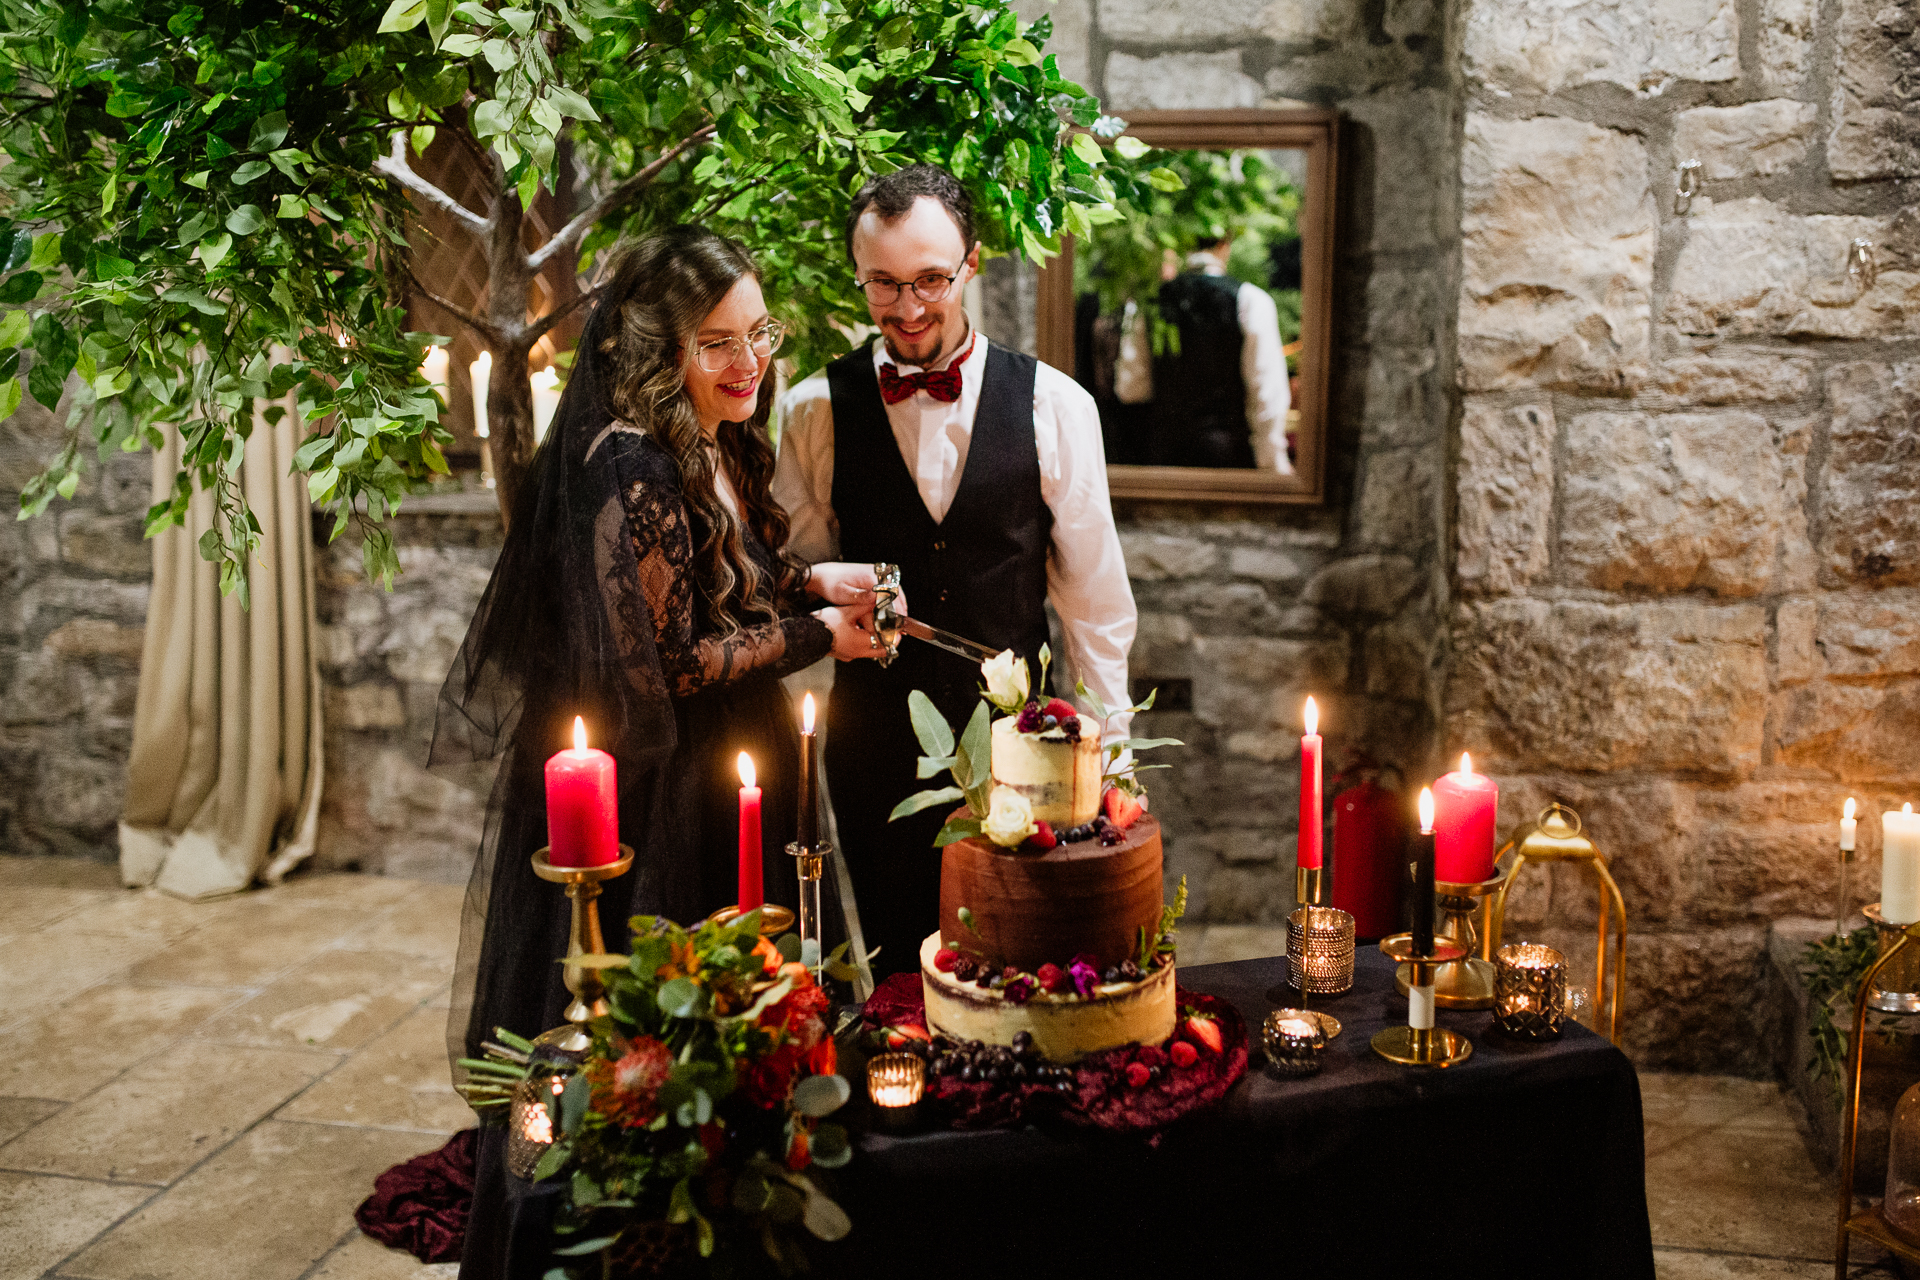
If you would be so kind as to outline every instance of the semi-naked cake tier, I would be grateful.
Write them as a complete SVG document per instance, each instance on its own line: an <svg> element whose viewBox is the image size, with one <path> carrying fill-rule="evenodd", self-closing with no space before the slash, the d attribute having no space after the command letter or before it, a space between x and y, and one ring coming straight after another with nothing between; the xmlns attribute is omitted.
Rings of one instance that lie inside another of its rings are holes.
<svg viewBox="0 0 1920 1280"><path fill-rule="evenodd" d="M1057 829L1076 827L1094 819L1102 798L1102 769L1100 745L1095 734L1070 742L1063 730L1026 734L1018 731L1015 717L1010 716L994 721L991 737L991 772L995 785L1011 789L1027 800L1035 818Z"/></svg>
<svg viewBox="0 0 1920 1280"><path fill-rule="evenodd" d="M998 1045L1013 1045L1019 1032L1027 1031L1041 1056L1052 1063L1071 1063L1090 1054L1131 1044L1161 1044L1172 1034L1177 1016L1174 966L1170 963L1153 970L1141 981L1098 985L1090 997L1058 996L1036 990L1023 1004L1007 1000L1000 992L962 983L935 968L934 958L943 941L936 933L923 941L920 958L928 1029L934 1034Z"/></svg>
<svg viewBox="0 0 1920 1280"><path fill-rule="evenodd" d="M1066 966L1078 953L1092 953L1101 972L1135 955L1140 928L1155 933L1163 906L1161 835L1158 821L1143 813L1115 846L1104 846L1096 839L1062 843L1044 853L1008 851L979 836L946 845L942 864L939 938L994 965L1034 972L1044 963ZM973 927L962 925L958 912L968 908Z"/></svg>

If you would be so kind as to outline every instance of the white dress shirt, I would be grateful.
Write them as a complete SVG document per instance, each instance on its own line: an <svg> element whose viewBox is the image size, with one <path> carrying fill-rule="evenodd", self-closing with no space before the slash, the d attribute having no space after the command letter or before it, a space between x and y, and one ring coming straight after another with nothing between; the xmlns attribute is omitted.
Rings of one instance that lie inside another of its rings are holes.
<svg viewBox="0 0 1920 1280"><path fill-rule="evenodd" d="M1047 563L1048 596L1061 620L1072 672L1111 709L1129 706L1127 657L1136 631L1136 610L1111 510L1099 416L1092 397L1069 376L1041 362L1036 371L1033 412L1042 496L1054 517ZM794 386L782 400L780 447L772 492L791 517L790 547L811 562L839 557L839 525L831 505L834 470L834 436L830 392L824 370ZM962 366L962 391L957 401L940 402L923 390L885 408L902 457L933 520L942 522L958 489L965 465L988 356L987 341L978 333ZM1114 716L1105 728L1107 741L1126 738L1130 716ZM880 341L873 346L875 367L894 362ZM916 365L897 365L903 375L921 371ZM910 609L914 583L903 583Z"/></svg>
<svg viewBox="0 0 1920 1280"><path fill-rule="evenodd" d="M1245 391L1245 411L1258 470L1284 475L1294 473L1287 451L1286 430L1290 396L1289 382L1278 322L1277 308L1270 294L1252 283L1240 282L1237 294L1237 319L1243 336L1241 366ZM1197 252L1188 256L1187 266L1213 276L1224 276L1225 264L1211 253Z"/></svg>

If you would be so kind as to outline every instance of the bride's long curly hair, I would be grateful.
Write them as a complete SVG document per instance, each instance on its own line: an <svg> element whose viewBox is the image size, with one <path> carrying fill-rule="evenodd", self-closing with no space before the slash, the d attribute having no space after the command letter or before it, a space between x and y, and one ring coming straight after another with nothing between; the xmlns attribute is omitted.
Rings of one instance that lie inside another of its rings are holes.
<svg viewBox="0 0 1920 1280"><path fill-rule="evenodd" d="M789 516L770 495L775 459L768 431L773 395L771 370L761 386L754 414L744 422L722 422L710 453L687 387L700 326L742 277L760 275L744 246L697 226L677 226L634 243L616 254L603 306L618 306L618 331L600 340L599 353L612 361L611 405L622 421L646 430L679 465L682 495L691 517L695 545L694 572L704 621L721 635L737 631L744 615L772 615L776 599L795 591L806 567L784 549L790 532ZM715 451L734 484L745 521L776 558L779 571L772 582L745 552L740 524L718 497L714 465Z"/></svg>

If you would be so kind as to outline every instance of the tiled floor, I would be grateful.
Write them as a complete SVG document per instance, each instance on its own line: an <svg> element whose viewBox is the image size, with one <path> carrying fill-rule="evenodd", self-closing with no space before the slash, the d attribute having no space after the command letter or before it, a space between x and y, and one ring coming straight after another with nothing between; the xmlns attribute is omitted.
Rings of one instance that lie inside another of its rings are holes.
<svg viewBox="0 0 1920 1280"><path fill-rule="evenodd" d="M301 879L275 890L197 905L118 887L111 868L85 863L0 857L0 1280L422 1280L453 1275L454 1266L427 1267L358 1235L350 1215L382 1168L437 1145L470 1115L447 1085L443 1032L461 892L446 887L350 875ZM1832 1274L1831 1186L1809 1160L1794 1106L1774 1085L1721 1077L1643 1075L1650 1211L1660 1280L1824 1280ZM1182 930L1182 962L1194 964L1273 954L1284 947L1284 929L1217 926ZM1853 1275L1889 1277L1866 1253Z"/></svg>

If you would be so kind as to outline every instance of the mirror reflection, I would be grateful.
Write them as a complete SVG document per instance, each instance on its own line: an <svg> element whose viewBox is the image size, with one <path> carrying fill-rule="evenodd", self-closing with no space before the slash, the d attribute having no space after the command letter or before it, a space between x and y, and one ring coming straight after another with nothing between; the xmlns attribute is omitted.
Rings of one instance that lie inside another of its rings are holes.
<svg viewBox="0 0 1920 1280"><path fill-rule="evenodd" d="M1293 475L1298 458L1298 385L1302 300L1302 244L1299 223L1307 170L1307 151L1294 149L1194 149L1157 151L1150 161L1178 173L1185 186L1159 192L1148 215L1102 226L1076 244L1073 257L1075 378L1097 399L1110 464L1252 470L1269 475Z"/></svg>

